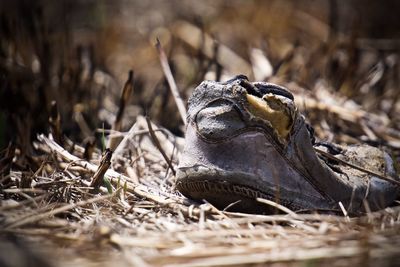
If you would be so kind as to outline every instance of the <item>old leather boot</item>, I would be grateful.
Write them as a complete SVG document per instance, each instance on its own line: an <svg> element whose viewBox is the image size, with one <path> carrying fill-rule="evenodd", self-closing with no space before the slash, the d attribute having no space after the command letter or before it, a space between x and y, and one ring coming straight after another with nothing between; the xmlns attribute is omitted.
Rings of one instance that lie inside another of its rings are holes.
<svg viewBox="0 0 400 267"><path fill-rule="evenodd" d="M323 152L316 154L312 140L313 136L302 115L297 111L292 94L282 87L267 83L250 83L245 76L241 75L225 83L205 81L198 86L189 100L188 119L185 148L180 160L177 176L177 189L187 197L200 201L204 199L221 209L228 207L232 210L253 213L266 213L271 212L266 205L255 200L259 197L272 200L293 210L339 210L339 201L348 212L363 211L366 205L372 210L377 210L385 207L394 201L398 192L397 177L393 162L390 156L376 148L364 145L342 148L330 145L321 145L316 149ZM396 181L388 181L352 167L344 162L390 177ZM334 159L339 158L341 162Z"/></svg>

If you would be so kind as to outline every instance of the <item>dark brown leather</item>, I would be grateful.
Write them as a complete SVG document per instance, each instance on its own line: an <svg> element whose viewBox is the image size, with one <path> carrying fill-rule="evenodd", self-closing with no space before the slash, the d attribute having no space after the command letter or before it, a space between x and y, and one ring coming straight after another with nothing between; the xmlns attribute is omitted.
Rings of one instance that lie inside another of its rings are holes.
<svg viewBox="0 0 400 267"><path fill-rule="evenodd" d="M332 168L316 154L312 144L310 134L303 117L297 110L291 97L286 93L278 94L275 90L286 90L276 85L257 83L255 87L261 88L269 94L274 93L276 97L288 111L294 122L288 137L282 138L268 121L263 120L251 113L246 96L249 92L249 85L243 86L245 77L240 77L225 83L206 81L197 87L189 101L188 119L185 148L181 157L177 177L177 189L188 197L199 200L206 199L221 208L236 200L243 202L235 205L242 211L259 212L260 208L258 203L254 201L255 197L269 198L296 210L303 209L337 209L340 201L348 211L357 211L363 209L363 199L367 201L371 210L381 209L393 202L398 193L398 187L391 183L347 167L340 166ZM375 155L374 159L384 167L383 171L393 177L396 176L389 154L372 147L360 146L365 153ZM274 90L267 90L268 86L273 86ZM367 163L366 168L375 168ZM346 147L342 155L346 157Z"/></svg>

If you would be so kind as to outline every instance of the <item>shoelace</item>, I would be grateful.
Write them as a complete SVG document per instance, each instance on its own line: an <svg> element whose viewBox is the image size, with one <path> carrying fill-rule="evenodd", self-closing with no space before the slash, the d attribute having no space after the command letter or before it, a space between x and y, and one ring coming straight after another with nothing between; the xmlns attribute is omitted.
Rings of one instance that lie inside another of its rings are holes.
<svg viewBox="0 0 400 267"><path fill-rule="evenodd" d="M266 94L270 93L282 96L294 101L294 96L287 90L285 88L275 84L269 83L253 83L249 82L249 80L247 76L240 74L242 75L238 75L231 79L221 84L229 84L239 80L239 84L248 91L248 93L258 97L261 98Z"/></svg>

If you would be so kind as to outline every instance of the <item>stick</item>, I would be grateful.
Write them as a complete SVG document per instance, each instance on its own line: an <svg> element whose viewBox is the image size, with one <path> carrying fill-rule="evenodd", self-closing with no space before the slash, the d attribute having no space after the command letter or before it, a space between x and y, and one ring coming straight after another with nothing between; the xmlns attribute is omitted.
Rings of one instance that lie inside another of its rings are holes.
<svg viewBox="0 0 400 267"><path fill-rule="evenodd" d="M43 213L28 217L22 220L18 218L15 220L4 226L4 228L14 228L20 226L37 222L43 219L48 218L57 214L60 213L70 210L77 207L83 206L107 199L112 197L112 195L108 195L104 196L99 196L88 200L80 201L76 203L69 204Z"/></svg>
<svg viewBox="0 0 400 267"><path fill-rule="evenodd" d="M168 60L163 49L159 40L157 39L156 47L159 54L159 56L162 68L165 76L167 80L171 91L179 112L182 120L185 125L186 125L186 110L185 105L181 97L180 96L178 89L172 74L170 67L168 63Z"/></svg>
<svg viewBox="0 0 400 267"><path fill-rule="evenodd" d="M92 182L91 182L90 186L93 187L93 191L97 191L102 184L103 186L104 180L104 175L110 166L111 162L112 153L110 149L106 149L103 157L102 158L100 165L93 176Z"/></svg>
<svg viewBox="0 0 400 267"><path fill-rule="evenodd" d="M130 96L132 94L133 88L133 72L134 71L130 70L128 76L128 78L124 85L120 99L119 106L119 108L114 122L112 128L113 131L117 131L118 132L121 130L122 126L122 119L125 109L126 106ZM112 150L114 150L121 138L119 137L111 136L108 143L108 147Z"/></svg>
<svg viewBox="0 0 400 267"><path fill-rule="evenodd" d="M398 181L392 178L387 177L383 175L367 169L361 167L351 163L338 158L324 151L317 148L314 148L316 152L317 152L326 157L330 159L351 167L358 170L363 172L369 174L386 181L393 183L397 185L400 185L400 181Z"/></svg>
<svg viewBox="0 0 400 267"><path fill-rule="evenodd" d="M108 169L104 175L106 177L115 185L117 180L119 179L124 182L127 181L127 191L139 197L145 198L150 200L158 204L169 207L173 210L179 210L185 214L189 214L188 208L183 204L183 200L178 198L174 195L165 193L154 188L151 188L142 184L138 184L133 182L130 178L111 169ZM98 168L96 165L81 159L73 155L66 150L55 142L46 137L46 136L42 134L38 136L38 140L40 141L53 151L60 155L64 159L69 162L74 162L74 164L82 167L95 173ZM201 211L197 206L193 211L193 216L198 216ZM212 213L210 210L206 213Z"/></svg>
<svg viewBox="0 0 400 267"><path fill-rule="evenodd" d="M158 149L162 155L169 167L174 175L175 177L176 173L170 159L168 157L160 144L159 140L158 139L153 130L150 119L147 117L146 116L146 120L148 127L150 135L154 144Z"/></svg>

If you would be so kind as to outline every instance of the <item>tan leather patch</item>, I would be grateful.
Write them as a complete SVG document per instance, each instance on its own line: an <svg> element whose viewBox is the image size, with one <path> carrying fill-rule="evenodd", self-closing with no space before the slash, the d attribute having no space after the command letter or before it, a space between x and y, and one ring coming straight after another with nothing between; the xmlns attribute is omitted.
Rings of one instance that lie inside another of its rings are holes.
<svg viewBox="0 0 400 267"><path fill-rule="evenodd" d="M249 94L246 95L249 105L249 111L255 116L265 120L269 122L274 129L276 130L280 137L285 139L290 132L293 121L292 116L288 112L284 104L278 99L274 97L264 96L263 99Z"/></svg>

